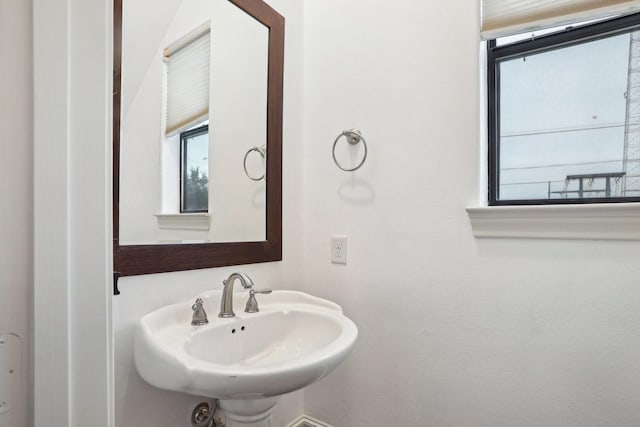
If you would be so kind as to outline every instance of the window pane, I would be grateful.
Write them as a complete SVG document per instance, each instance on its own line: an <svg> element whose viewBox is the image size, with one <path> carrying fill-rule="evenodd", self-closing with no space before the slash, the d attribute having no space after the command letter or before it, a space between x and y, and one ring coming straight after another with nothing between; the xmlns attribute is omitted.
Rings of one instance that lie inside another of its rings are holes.
<svg viewBox="0 0 640 427"><path fill-rule="evenodd" d="M640 116L640 35L638 41L629 34L623 34L577 45L499 61L499 200L578 199L587 198L640 197L640 186L636 177L640 174L640 137L638 125Z"/></svg>
<svg viewBox="0 0 640 427"><path fill-rule="evenodd" d="M183 133L182 144L182 212L204 212L208 211L208 178L209 174L208 167L208 128L203 130L199 129Z"/></svg>

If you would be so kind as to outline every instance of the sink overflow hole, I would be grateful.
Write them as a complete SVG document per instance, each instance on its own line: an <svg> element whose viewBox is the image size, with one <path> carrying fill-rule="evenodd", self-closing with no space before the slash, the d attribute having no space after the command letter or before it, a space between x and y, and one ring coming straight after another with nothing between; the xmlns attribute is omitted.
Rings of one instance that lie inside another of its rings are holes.
<svg viewBox="0 0 640 427"><path fill-rule="evenodd" d="M241 329L243 332L245 330L245 326L242 326Z"/></svg>

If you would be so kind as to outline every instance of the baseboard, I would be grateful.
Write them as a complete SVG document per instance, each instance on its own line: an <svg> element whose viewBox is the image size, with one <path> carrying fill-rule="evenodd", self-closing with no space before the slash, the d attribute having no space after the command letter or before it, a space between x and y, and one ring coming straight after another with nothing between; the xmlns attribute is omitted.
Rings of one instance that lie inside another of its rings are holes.
<svg viewBox="0 0 640 427"><path fill-rule="evenodd" d="M331 425L313 418L305 415L303 415L286 426L289 427L333 427Z"/></svg>

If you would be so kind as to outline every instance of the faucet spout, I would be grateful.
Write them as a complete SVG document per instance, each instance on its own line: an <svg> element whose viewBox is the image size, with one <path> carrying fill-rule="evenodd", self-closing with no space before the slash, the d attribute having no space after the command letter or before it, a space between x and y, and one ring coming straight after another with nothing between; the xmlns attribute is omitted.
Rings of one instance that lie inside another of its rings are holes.
<svg viewBox="0 0 640 427"><path fill-rule="evenodd" d="M240 273L232 273L227 279L223 281L223 289L220 312L218 316L222 318L226 318L235 317L235 313L233 311L233 286L236 279L239 280L242 285L245 289L253 288L253 282L247 275Z"/></svg>

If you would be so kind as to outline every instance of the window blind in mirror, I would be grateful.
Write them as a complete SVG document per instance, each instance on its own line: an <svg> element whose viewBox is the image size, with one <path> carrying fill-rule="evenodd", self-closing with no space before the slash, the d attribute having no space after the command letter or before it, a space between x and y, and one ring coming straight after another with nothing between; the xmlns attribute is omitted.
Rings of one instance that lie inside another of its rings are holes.
<svg viewBox="0 0 640 427"><path fill-rule="evenodd" d="M171 136L201 121L207 119L209 110L210 50L210 30L207 28L189 36L177 43L172 47L165 49L166 74L166 135Z"/></svg>

